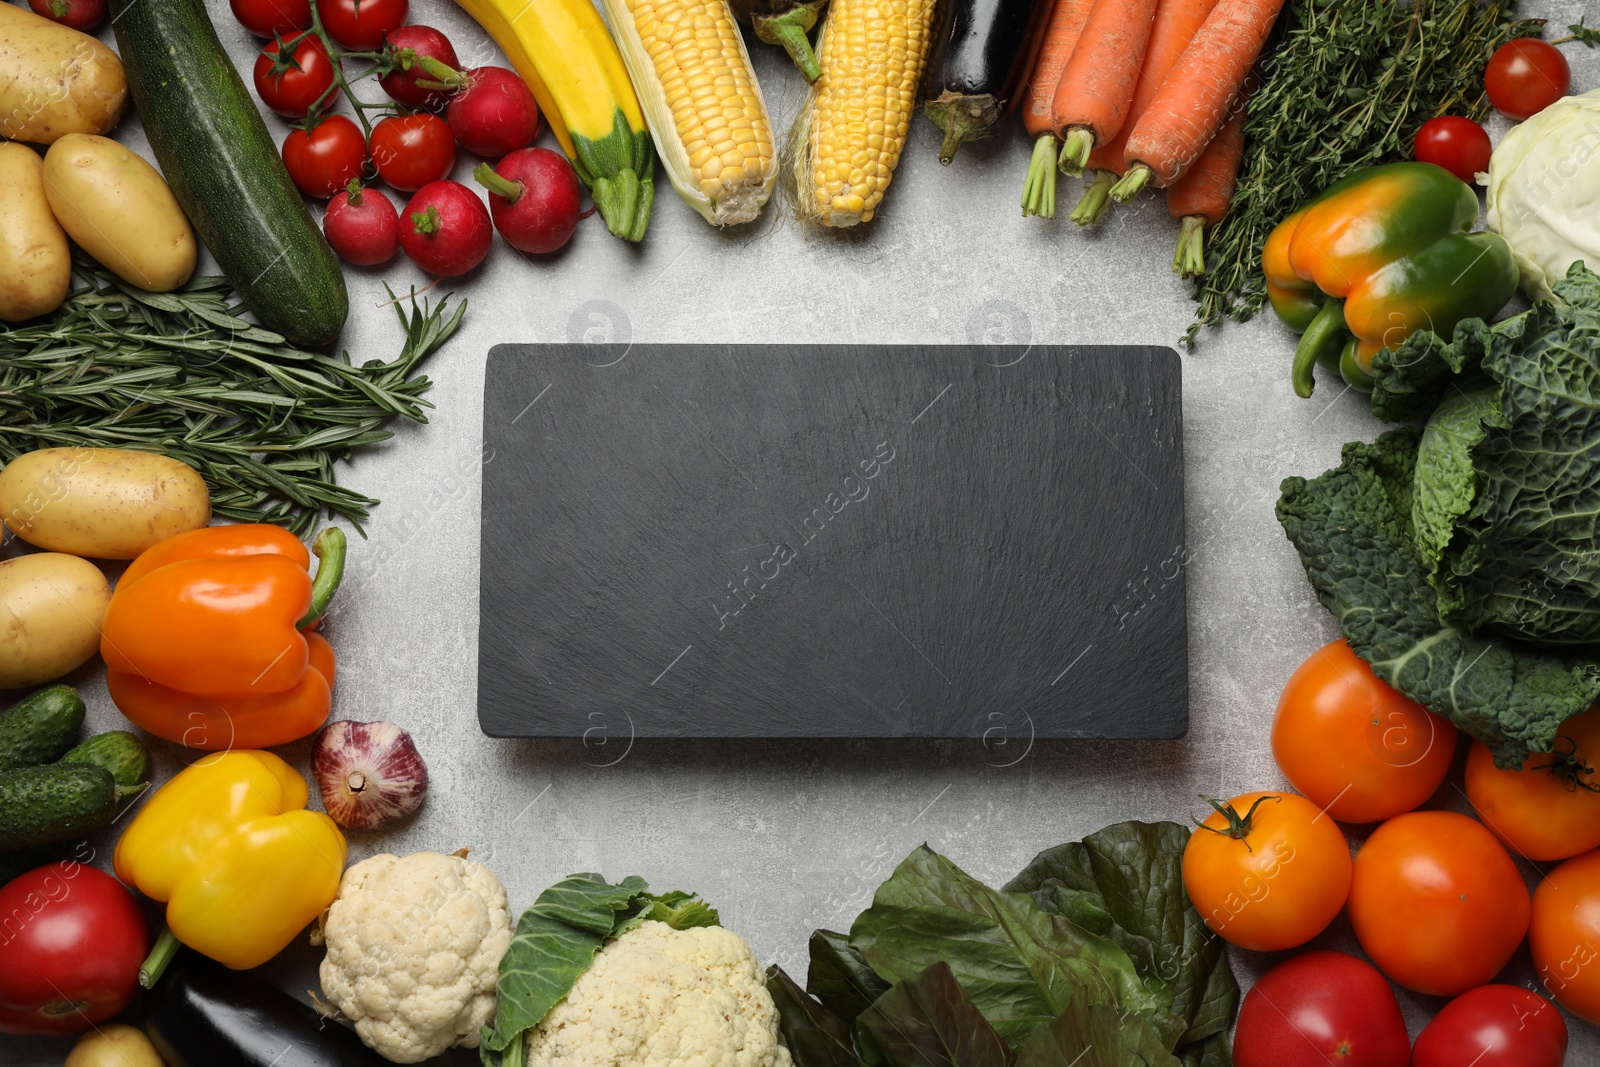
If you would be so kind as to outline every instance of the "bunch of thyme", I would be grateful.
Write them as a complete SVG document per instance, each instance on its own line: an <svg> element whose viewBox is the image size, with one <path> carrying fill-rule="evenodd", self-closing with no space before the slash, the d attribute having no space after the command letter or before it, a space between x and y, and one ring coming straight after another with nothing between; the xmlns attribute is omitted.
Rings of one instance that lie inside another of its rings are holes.
<svg viewBox="0 0 1600 1067"><path fill-rule="evenodd" d="M386 427L396 417L424 423L429 403L421 397L431 384L417 367L457 330L467 305L463 301L447 319L445 298L435 310L411 297L409 316L397 298L394 303L406 339L397 358L354 365L349 358L296 349L277 334L242 319L231 285L221 277L197 277L177 291L154 295L131 286L84 258L74 262L79 285L56 312L39 321L0 329L0 461L34 449L63 446L126 448L163 453L194 466L210 486L214 513L233 519L280 524L305 537L324 514L342 516L359 527L377 501L337 484L335 462L393 435Z"/></svg>

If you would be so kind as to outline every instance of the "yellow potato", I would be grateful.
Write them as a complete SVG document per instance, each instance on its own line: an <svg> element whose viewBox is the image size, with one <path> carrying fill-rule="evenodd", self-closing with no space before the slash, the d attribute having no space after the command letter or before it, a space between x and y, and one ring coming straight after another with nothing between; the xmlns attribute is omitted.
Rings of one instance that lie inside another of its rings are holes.
<svg viewBox="0 0 1600 1067"><path fill-rule="evenodd" d="M29 687L52 681L89 661L98 651L101 625L111 592L105 576L90 562L74 556L56 553L37 553L0 562L0 689Z"/></svg>
<svg viewBox="0 0 1600 1067"><path fill-rule="evenodd" d="M63 1067L165 1067L165 1062L143 1032L131 1026L120 1024L106 1024L83 1035L68 1055Z"/></svg>
<svg viewBox="0 0 1600 1067"><path fill-rule="evenodd" d="M161 175L140 156L109 138L85 134L68 134L51 145L44 158L43 177L50 208L69 236L100 263L131 284L152 292L167 292L184 284L193 272L197 251L193 232L177 200Z"/></svg>
<svg viewBox="0 0 1600 1067"><path fill-rule="evenodd" d="M51 211L42 182L42 161L34 150L16 143L0 143L0 321L19 322L54 311L63 301L70 286L71 262L67 237Z"/></svg>
<svg viewBox="0 0 1600 1067"><path fill-rule="evenodd" d="M127 450L63 447L24 453L0 470L0 520L20 538L45 550L106 559L131 559L164 538L207 526L211 513L208 488L198 472L181 461L158 454Z"/></svg>
<svg viewBox="0 0 1600 1067"><path fill-rule="evenodd" d="M0 137L48 145L69 133L103 133L115 126L127 100L127 83L123 66L112 50L94 38L9 3L0 4L0 94Z"/></svg>

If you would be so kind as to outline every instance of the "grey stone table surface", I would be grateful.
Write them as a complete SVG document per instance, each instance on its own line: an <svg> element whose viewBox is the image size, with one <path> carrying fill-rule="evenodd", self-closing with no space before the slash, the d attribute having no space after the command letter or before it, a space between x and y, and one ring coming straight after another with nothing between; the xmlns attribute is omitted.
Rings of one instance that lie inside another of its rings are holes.
<svg viewBox="0 0 1600 1067"><path fill-rule="evenodd" d="M1191 729L1172 742L980 743L665 743L504 741L480 734L475 711L482 386L486 352L498 342L581 341L804 343L1174 343L1191 319L1192 302L1169 268L1176 228L1159 197L1146 197L1085 233L1065 220L1022 219L1016 206L1029 151L1020 129L963 148L951 167L938 165L936 129L919 115L880 217L853 233L803 230L775 203L754 226L718 233L674 196L662 176L647 240L630 247L589 219L562 255L534 261L497 242L485 267L442 287L471 302L462 331L430 362L432 420L361 456L343 472L345 482L381 499L326 626L340 658L334 717L394 720L412 732L431 770L432 788L422 813L395 832L350 835L351 856L470 847L502 877L516 910L569 871L590 870L703 892L763 958L803 972L806 936L816 927L846 927L902 856L924 840L984 880L1002 882L1042 849L1123 819L1188 819L1208 796L1283 785L1265 738L1281 685L1304 657L1336 634L1272 515L1279 480L1336 464L1341 443L1380 431L1361 397L1329 387L1303 402L1288 387L1291 336L1269 317L1207 333L1183 360ZM398 333L382 287L427 284L428 278L400 260L384 269L349 271L352 314L342 342L358 360L393 353ZM412 20L444 29L468 65L504 62L486 36L447 0L412 0ZM804 85L775 48L750 46L776 127L788 127ZM0 1039L0 1063L59 1064L67 1046L61 1041ZM265 969L283 987L302 993L313 978L316 955L301 945ZM123 726L95 670L80 674L95 731ZM220 0L208 0L224 42L246 70L254 45ZM1525 9L1563 26L1597 10L1590 0L1530 0ZM1575 1022L1569 1064L1600 1064L1600 1029ZM1600 85L1600 53L1568 48L1578 90ZM1440 1002L1403 996L1414 1031ZM1246 982L1273 959L1235 953L1236 968ZM159 745L160 775L170 775L188 753ZM1343 919L1316 944L1353 945ZM1460 792L1447 783L1433 803L1462 808ZM145 152L136 118L116 135ZM1532 980L1525 953L1513 965L1508 980ZM1065 180L1058 198L1071 205L1078 186ZM466 180L474 161L461 157L454 177ZM304 767L307 744L285 751ZM107 866L112 839L97 842Z"/></svg>

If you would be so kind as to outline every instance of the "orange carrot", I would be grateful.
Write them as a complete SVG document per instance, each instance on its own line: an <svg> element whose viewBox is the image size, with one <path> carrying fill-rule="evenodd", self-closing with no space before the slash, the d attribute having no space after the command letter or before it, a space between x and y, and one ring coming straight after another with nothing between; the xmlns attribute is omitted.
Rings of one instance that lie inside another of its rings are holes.
<svg viewBox="0 0 1600 1067"><path fill-rule="evenodd" d="M1125 204L1149 182L1159 187L1174 184L1191 167L1227 119L1267 39L1285 0L1219 0L1143 115L1134 125L1124 150L1125 175L1112 192L1113 198Z"/></svg>
<svg viewBox="0 0 1600 1067"><path fill-rule="evenodd" d="M1023 215L1054 216L1055 182L1055 137L1052 119L1052 104L1062 72L1071 56L1093 4L1093 0L1056 0L1024 94L1022 109L1025 129L1036 141L1026 180L1022 202Z"/></svg>
<svg viewBox="0 0 1600 1067"><path fill-rule="evenodd" d="M1171 217L1182 220L1172 269L1184 278L1205 272L1203 233L1206 229L1217 224L1226 216L1233 195L1244 146L1245 107L1238 106L1203 153L1179 180L1167 187L1167 205Z"/></svg>
<svg viewBox="0 0 1600 1067"><path fill-rule="evenodd" d="M1116 136L1093 150L1085 168L1103 172L1085 193L1070 217L1082 226L1099 220L1109 200L1108 194L1112 182L1124 172L1123 154L1127 138L1215 4L1218 0L1159 0L1145 56L1125 121Z"/></svg>
<svg viewBox="0 0 1600 1067"><path fill-rule="evenodd" d="M1052 119L1056 133L1064 141L1059 160L1063 172L1079 175L1092 149L1116 136L1124 123L1144 60L1158 0L1096 0L1052 100Z"/></svg>

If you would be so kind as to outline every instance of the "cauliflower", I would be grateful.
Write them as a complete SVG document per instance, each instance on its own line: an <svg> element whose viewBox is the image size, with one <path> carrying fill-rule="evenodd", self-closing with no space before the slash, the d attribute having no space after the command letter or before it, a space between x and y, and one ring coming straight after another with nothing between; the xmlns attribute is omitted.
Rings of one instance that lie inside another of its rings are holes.
<svg viewBox="0 0 1600 1067"><path fill-rule="evenodd" d="M742 937L718 926L678 930L662 922L647 921L606 945L568 993L527 1036L529 1067L792 1067L791 1057L778 1037L778 1014L765 985L764 974Z"/></svg>
<svg viewBox="0 0 1600 1067"><path fill-rule="evenodd" d="M362 1041L394 1063L417 1063L457 1045L478 1047L480 1029L494 1015L499 962L513 936L506 893L497 877L482 865L459 856L424 852L401 858L388 854L375 855L347 869L325 922L326 955L319 968L323 993L353 1024Z"/></svg>

